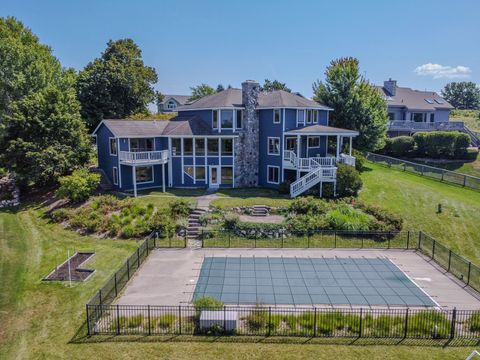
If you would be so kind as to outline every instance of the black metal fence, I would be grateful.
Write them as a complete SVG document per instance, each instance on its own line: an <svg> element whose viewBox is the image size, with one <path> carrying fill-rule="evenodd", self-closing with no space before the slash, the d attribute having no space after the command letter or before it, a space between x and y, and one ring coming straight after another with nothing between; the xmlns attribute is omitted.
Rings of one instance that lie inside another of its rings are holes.
<svg viewBox="0 0 480 360"><path fill-rule="evenodd" d="M87 326L89 335L234 335L257 336L292 336L315 337L356 338L442 339L480 339L480 311L464 310L456 310L384 309L348 309L281 307L234 307L226 306L218 308L198 309L193 306L139 306L117 305L87 305Z"/></svg>
<svg viewBox="0 0 480 360"><path fill-rule="evenodd" d="M382 155L365 152L365 158L370 161L394 168L424 176L445 182L458 185L476 190L480 190L480 178L455 172L422 164L412 162L405 160Z"/></svg>
<svg viewBox="0 0 480 360"><path fill-rule="evenodd" d="M136 250L118 270L114 274L106 283L91 299L88 304L91 305L97 305L110 304L117 296L148 256L151 250L155 248L181 248L186 247L187 242L186 237L176 237L174 238L160 237L158 232L152 232L139 246Z"/></svg>

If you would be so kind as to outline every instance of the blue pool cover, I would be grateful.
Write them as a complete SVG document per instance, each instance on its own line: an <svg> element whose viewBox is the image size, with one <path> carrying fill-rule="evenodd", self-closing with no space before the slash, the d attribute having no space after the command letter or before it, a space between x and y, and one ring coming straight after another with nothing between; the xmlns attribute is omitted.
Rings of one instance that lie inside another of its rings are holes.
<svg viewBox="0 0 480 360"><path fill-rule="evenodd" d="M208 296L216 298L227 304L297 305L335 305L378 306L436 306L434 302L394 264L386 258L312 258L260 257L205 257L203 261L193 298Z"/></svg>

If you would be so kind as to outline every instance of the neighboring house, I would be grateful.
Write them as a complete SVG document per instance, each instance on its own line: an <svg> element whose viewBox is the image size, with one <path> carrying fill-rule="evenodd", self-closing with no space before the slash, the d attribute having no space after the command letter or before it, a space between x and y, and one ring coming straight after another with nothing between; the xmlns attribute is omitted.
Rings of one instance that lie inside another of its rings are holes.
<svg viewBox="0 0 480 360"><path fill-rule="evenodd" d="M158 104L158 112L176 112L178 107L187 104L190 97L189 95L164 95L164 98L162 102Z"/></svg>
<svg viewBox="0 0 480 360"><path fill-rule="evenodd" d="M355 158L351 156L352 139L359 132L327 126L330 108L305 98L283 91L261 92L259 84L253 80L242 83L242 89L229 89L200 99L190 104L178 107L178 116L168 121L140 120L103 120L92 134L96 136L99 166L118 190L131 191L136 195L138 189L157 187L197 187L207 188L228 187L263 187L278 188L283 181L291 181L290 192L292 198L318 184L321 190L324 182L336 183L336 162L343 162L354 166ZM336 139L333 154L328 154L328 138ZM348 145L348 154L340 153L346 138Z"/></svg>

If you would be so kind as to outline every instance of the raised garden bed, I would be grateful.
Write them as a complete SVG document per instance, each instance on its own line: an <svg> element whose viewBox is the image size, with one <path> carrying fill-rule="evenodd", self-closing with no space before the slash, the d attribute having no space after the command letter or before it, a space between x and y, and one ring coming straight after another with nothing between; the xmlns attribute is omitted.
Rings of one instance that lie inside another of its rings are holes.
<svg viewBox="0 0 480 360"><path fill-rule="evenodd" d="M76 252L68 259L63 263L55 268L55 269L42 280L47 281L85 281L93 274L95 270L91 269L80 268L80 266L92 257L96 253L92 252ZM69 266L70 270L71 277L70 279L69 272Z"/></svg>

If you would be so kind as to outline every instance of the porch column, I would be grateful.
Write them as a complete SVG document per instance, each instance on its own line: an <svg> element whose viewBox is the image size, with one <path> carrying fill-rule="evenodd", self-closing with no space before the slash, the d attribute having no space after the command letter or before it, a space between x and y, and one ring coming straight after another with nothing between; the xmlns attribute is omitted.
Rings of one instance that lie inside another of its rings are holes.
<svg viewBox="0 0 480 360"><path fill-rule="evenodd" d="M349 140L349 156L353 155L352 154L352 138L354 137L350 137Z"/></svg>
<svg viewBox="0 0 480 360"><path fill-rule="evenodd" d="M338 160L340 156L340 135L337 135L336 152L336 159L338 162Z"/></svg>
<svg viewBox="0 0 480 360"><path fill-rule="evenodd" d="M134 193L134 197L137 197L137 190L136 173L136 167L135 164L132 168L133 176L132 174L133 178Z"/></svg>
<svg viewBox="0 0 480 360"><path fill-rule="evenodd" d="M300 176L300 172L298 168L300 155L301 148L300 147L300 139L301 139L300 135L297 135L297 152L296 156L297 162L295 165L297 170L296 180L298 180Z"/></svg>
<svg viewBox="0 0 480 360"><path fill-rule="evenodd" d="M162 191L165 192L165 183L166 179L165 172L165 165L163 162L162 167Z"/></svg>

